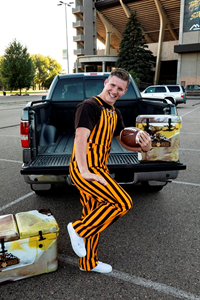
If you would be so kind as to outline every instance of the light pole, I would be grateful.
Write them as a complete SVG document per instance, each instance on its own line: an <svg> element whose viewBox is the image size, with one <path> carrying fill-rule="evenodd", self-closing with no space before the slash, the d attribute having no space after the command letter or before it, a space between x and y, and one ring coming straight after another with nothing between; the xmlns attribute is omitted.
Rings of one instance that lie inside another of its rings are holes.
<svg viewBox="0 0 200 300"><path fill-rule="evenodd" d="M58 1L61 3L57 4L58 6L65 5L65 12L66 28L66 45L67 61L67 71L69 75L69 58L68 43L68 33L67 18L67 9L66 5L67 6L71 7L71 4L75 3L73 2L68 2L66 3L62 1Z"/></svg>

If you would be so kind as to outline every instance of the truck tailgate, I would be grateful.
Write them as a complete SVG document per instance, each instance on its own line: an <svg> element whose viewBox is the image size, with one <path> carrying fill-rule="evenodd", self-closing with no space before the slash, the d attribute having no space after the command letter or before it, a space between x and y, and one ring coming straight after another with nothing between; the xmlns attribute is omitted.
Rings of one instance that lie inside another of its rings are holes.
<svg viewBox="0 0 200 300"><path fill-rule="evenodd" d="M131 153L122 153L124 154L111 153L108 162L108 167L111 172L121 169L132 169L131 172L144 172L159 171L178 170L182 170L186 169L186 165L179 162L139 162L137 152ZM32 174L50 174L54 175L69 174L69 166L71 155L67 154L65 155L39 155L35 158L30 161L29 164L23 166L21 170L21 174L25 175Z"/></svg>
<svg viewBox="0 0 200 300"><path fill-rule="evenodd" d="M59 175L63 175L69 174L69 167L73 144L74 136L71 132L66 134L61 134L55 143L45 147L41 147L40 152L37 156L32 159L28 164L23 164L21 171L21 174L26 175L30 175L34 174L37 175L44 174ZM179 162L140 162L138 159L138 152L131 152L122 147L115 137L114 137L112 141L111 149L111 153L108 160L108 167L111 172L115 172L124 169L129 169L130 173L139 172L165 171L174 170L182 170L186 169L186 165Z"/></svg>

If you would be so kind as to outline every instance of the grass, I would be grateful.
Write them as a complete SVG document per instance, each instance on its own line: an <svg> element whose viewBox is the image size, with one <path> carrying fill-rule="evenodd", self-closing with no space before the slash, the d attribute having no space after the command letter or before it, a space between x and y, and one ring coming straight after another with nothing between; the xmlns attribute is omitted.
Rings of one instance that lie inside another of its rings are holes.
<svg viewBox="0 0 200 300"><path fill-rule="evenodd" d="M21 93L22 95L27 94L31 95L33 94L44 93L48 92L45 90L31 90L27 91L22 91ZM20 91L15 91L9 92L11 91L5 91L6 93L6 95L13 95L20 94ZM0 95L3 95L3 91L0 91Z"/></svg>

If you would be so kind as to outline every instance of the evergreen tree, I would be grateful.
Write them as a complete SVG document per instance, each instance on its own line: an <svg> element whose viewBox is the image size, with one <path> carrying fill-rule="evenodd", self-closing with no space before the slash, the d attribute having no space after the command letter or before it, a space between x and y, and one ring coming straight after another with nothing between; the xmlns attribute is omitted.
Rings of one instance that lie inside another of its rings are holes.
<svg viewBox="0 0 200 300"><path fill-rule="evenodd" d="M0 71L0 85L1 87L3 85L2 80L1 76L2 77L1 72ZM1 71L1 65L3 58L3 56L0 56L0 69Z"/></svg>
<svg viewBox="0 0 200 300"><path fill-rule="evenodd" d="M118 59L115 66L123 68L130 72L133 71L136 77L141 81L147 81L151 80L152 71L151 71L153 64L154 57L151 51L145 48L148 48L147 44L145 44L145 40L143 34L141 25L138 20L136 10L131 13L131 14L126 25L120 45L120 51L118 55Z"/></svg>
<svg viewBox="0 0 200 300"><path fill-rule="evenodd" d="M15 40L11 43L10 43L8 47L6 48L5 53L1 62L1 70L0 68L2 82L4 86L11 90L15 90L20 89L20 96L21 94L21 88L25 88L29 89L32 83L34 76L34 66L26 47L23 47L20 43Z"/></svg>

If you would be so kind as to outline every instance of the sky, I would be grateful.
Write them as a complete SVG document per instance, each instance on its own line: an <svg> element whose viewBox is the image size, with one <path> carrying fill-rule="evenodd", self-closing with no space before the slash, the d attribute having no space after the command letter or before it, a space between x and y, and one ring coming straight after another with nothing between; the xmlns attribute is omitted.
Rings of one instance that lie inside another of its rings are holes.
<svg viewBox="0 0 200 300"><path fill-rule="evenodd" d="M57 6L60 0L0 0L0 56L4 55L6 49L9 45L15 39L28 49L28 53L33 54L41 54L45 56L49 56L57 61L67 71L67 60L63 59L62 50L66 48L66 28L65 9L65 5ZM73 50L76 49L76 43L73 42L73 38L76 34L76 30L72 28L72 23L75 19L72 13L72 8L74 5L67 7L68 35L69 55L69 70L71 73L76 56L73 55ZM65 2L74 2L70 0Z"/></svg>

